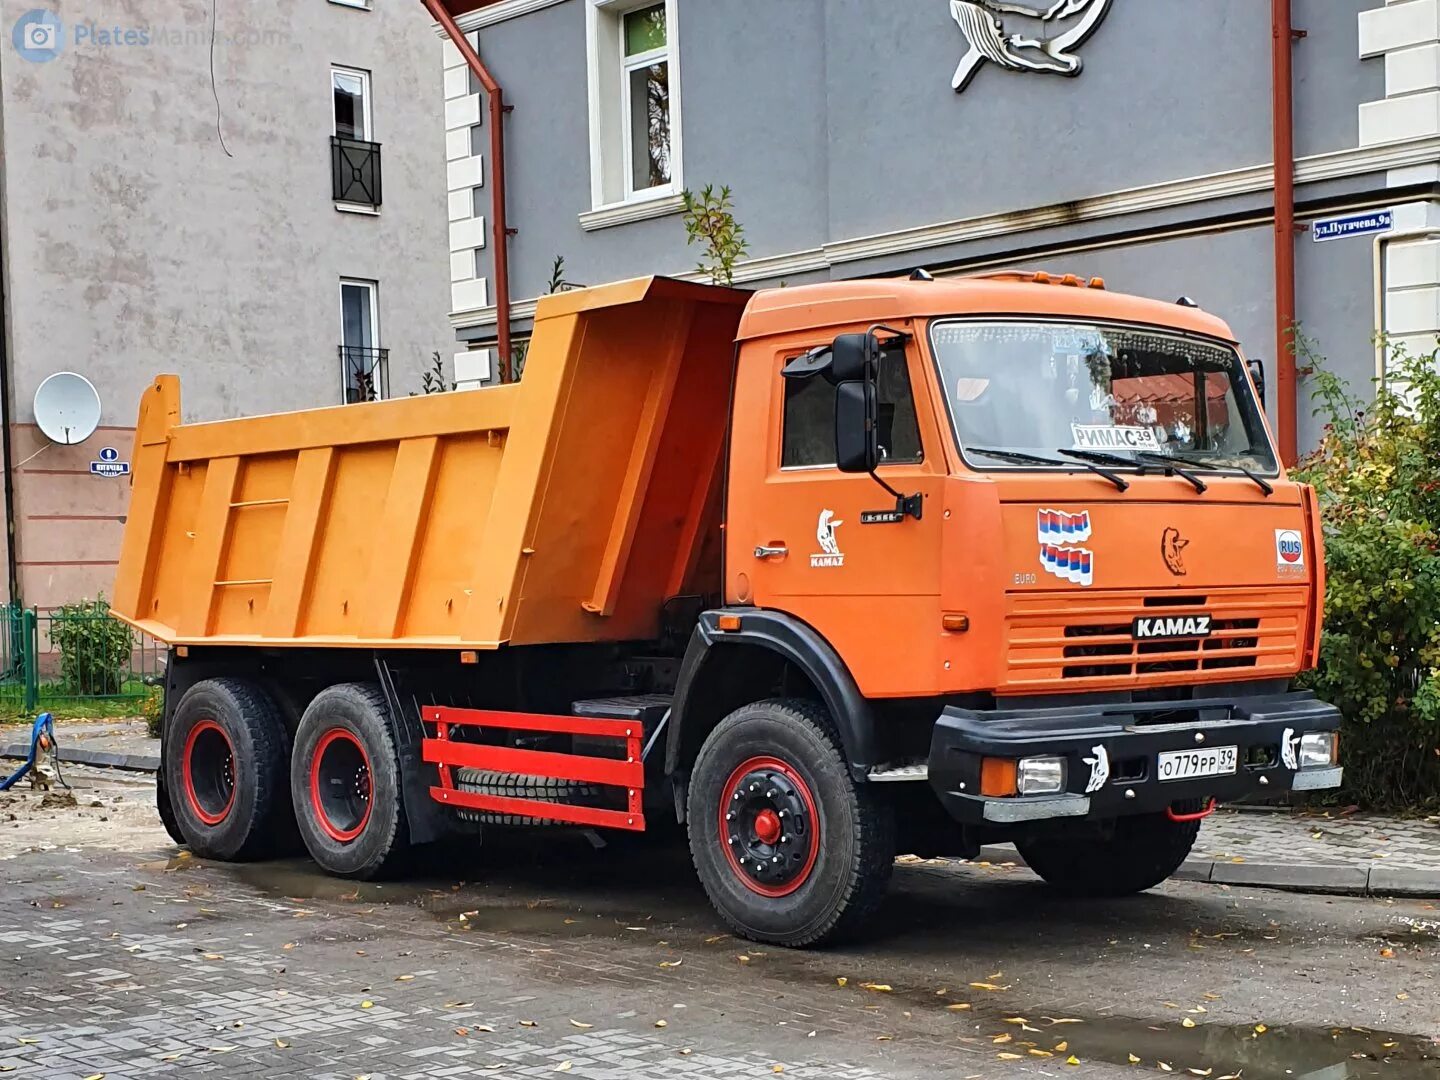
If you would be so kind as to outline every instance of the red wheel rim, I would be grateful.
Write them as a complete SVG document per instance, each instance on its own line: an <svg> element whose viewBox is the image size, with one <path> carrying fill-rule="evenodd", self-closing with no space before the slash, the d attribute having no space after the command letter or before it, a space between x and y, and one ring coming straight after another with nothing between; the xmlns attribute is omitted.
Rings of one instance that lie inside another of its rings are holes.
<svg viewBox="0 0 1440 1080"><path fill-rule="evenodd" d="M808 784L795 768L774 757L762 756L749 758L734 769L724 785L718 815L718 837L730 865L739 880L751 891L767 897L784 897L801 888L809 878L817 861L820 845L819 814Z"/></svg>
<svg viewBox="0 0 1440 1080"><path fill-rule="evenodd" d="M233 745L227 733L213 719L203 719L196 723L187 735L181 758L183 787L191 810L206 826L217 826L226 819L234 803L236 787Z"/></svg>
<svg viewBox="0 0 1440 1080"><path fill-rule="evenodd" d="M310 770L310 797L315 819L326 836L339 843L351 842L363 833L371 816L372 794L370 761L364 747L356 736L346 728L332 728L322 735L312 755Z"/></svg>

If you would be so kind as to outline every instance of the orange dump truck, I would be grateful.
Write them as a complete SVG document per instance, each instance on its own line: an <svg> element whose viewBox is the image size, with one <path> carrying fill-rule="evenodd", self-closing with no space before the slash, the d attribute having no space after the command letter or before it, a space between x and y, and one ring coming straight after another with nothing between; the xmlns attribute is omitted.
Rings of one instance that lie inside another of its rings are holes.
<svg viewBox="0 0 1440 1080"><path fill-rule="evenodd" d="M1289 684L1317 654L1324 564L1315 496L1279 468L1250 371L1225 323L1193 307L1109 294L1098 280L1016 273L955 280L867 280L747 293L653 277L543 298L520 384L214 423L181 424L178 380L162 375L144 395L114 613L169 644L160 809L173 834L203 856L257 858L298 836L326 871L361 878L395 871L411 847L515 823L640 830L679 819L714 907L744 936L805 946L857 929L880 901L896 852L966 856L988 841L1013 841L1038 875L1069 892L1113 895L1149 889L1178 868L1216 801L1338 785L1337 710Z"/></svg>

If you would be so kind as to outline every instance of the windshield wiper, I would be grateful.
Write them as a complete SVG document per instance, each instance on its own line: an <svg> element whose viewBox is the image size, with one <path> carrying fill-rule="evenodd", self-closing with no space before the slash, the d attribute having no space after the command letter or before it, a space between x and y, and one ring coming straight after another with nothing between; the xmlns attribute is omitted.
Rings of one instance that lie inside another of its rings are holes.
<svg viewBox="0 0 1440 1080"><path fill-rule="evenodd" d="M1082 460L1099 461L1134 467L1143 475L1144 471L1143 464L1140 459L1153 462L1161 466L1167 476L1172 475L1178 476L1192 485L1198 493L1204 493L1208 486L1198 477L1174 464L1170 457L1143 451L1134 451L1135 459L1128 459L1112 454L1101 452L1060 449L1057 453Z"/></svg>
<svg viewBox="0 0 1440 1080"><path fill-rule="evenodd" d="M1207 461L1190 457L1185 455L1175 454L1173 458L1193 467L1213 472L1233 469L1243 474L1255 483L1267 497L1273 494L1274 488L1267 480L1243 465L1235 464L1223 466ZM1141 456L1151 460L1170 460L1166 455L1157 455L1147 452L1141 452L1136 456Z"/></svg>
<svg viewBox="0 0 1440 1080"><path fill-rule="evenodd" d="M967 452L1023 464L1037 464L1051 466L1068 464L1063 461L1015 451L970 447L966 447ZM1082 459L1079 464L1114 484L1119 491L1124 492L1131 485L1124 478L1108 470L1099 467Z"/></svg>

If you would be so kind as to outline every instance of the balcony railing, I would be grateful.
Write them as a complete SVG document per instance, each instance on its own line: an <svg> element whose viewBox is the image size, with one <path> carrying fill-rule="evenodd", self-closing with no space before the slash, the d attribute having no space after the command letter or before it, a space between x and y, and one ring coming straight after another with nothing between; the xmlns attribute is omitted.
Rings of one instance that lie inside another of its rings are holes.
<svg viewBox="0 0 1440 1080"><path fill-rule="evenodd" d="M389 399L390 394L388 367L388 349L340 345L338 350L342 371L342 385L345 404Z"/></svg>
<svg viewBox="0 0 1440 1080"><path fill-rule="evenodd" d="M332 135L332 187L334 201L379 208L382 200L380 144Z"/></svg>

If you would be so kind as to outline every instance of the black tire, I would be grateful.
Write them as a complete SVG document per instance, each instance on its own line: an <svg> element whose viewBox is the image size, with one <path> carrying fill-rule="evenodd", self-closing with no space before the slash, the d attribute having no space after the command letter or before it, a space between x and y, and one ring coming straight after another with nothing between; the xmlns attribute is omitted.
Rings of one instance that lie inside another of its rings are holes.
<svg viewBox="0 0 1440 1080"><path fill-rule="evenodd" d="M200 681L185 692L169 724L164 759L164 786L175 828L161 816L173 838L176 834L198 856L225 861L253 860L271 855L288 831L291 813L286 778L289 749L288 733L275 703L258 685L240 678L219 678Z"/></svg>
<svg viewBox="0 0 1440 1080"><path fill-rule="evenodd" d="M592 804L601 791L599 787L565 779L525 775L470 768L457 768L455 776L457 788L465 792L514 798L527 798L561 804ZM467 823L522 827L553 826L559 823L542 819L488 811L463 809L456 812L459 818Z"/></svg>
<svg viewBox="0 0 1440 1080"><path fill-rule="evenodd" d="M170 800L169 790L162 772L157 778L156 791L156 805L158 814L168 836L178 845L184 845L186 841L180 827Z"/></svg>
<svg viewBox="0 0 1440 1080"><path fill-rule="evenodd" d="M314 861L332 875L367 880L393 875L401 869L409 846L400 771L386 700L378 685L353 683L333 685L320 693L306 709L297 732L291 761L290 788L301 838Z"/></svg>
<svg viewBox="0 0 1440 1080"><path fill-rule="evenodd" d="M1105 833L1064 830L1041 838L1017 843L1017 848L1028 866L1048 884L1070 895L1085 897L1121 897L1148 890L1168 879L1189 856L1200 828L1200 822L1172 822L1163 812L1120 818Z"/></svg>
<svg viewBox="0 0 1440 1080"><path fill-rule="evenodd" d="M738 934L756 941L800 948L834 942L856 933L881 904L893 867L895 840L893 813L871 790L854 782L826 709L816 703L798 699L772 699L745 706L728 715L707 737L691 773L687 811L690 850L697 873L716 911Z"/></svg>

